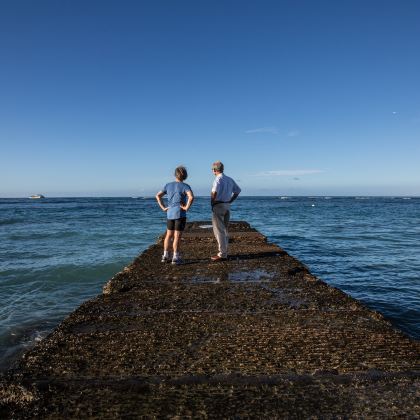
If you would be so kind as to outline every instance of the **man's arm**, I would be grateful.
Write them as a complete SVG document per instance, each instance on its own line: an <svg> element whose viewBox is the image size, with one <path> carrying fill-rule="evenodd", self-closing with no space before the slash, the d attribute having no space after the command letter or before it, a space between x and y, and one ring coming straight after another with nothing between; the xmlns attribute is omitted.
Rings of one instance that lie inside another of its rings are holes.
<svg viewBox="0 0 420 420"><path fill-rule="evenodd" d="M230 203L231 203L236 200L239 195L241 191L241 188L237 185L235 181L234 180L233 190L233 194L229 202Z"/></svg>
<svg viewBox="0 0 420 420"><path fill-rule="evenodd" d="M163 211L167 211L168 209L169 208L165 207L162 201L162 199L165 194L163 191L159 191L156 195L156 199L160 207Z"/></svg>
<svg viewBox="0 0 420 420"><path fill-rule="evenodd" d="M213 207L215 203L217 195L217 192L215 191L213 192L211 192L211 207Z"/></svg>
<svg viewBox="0 0 420 420"><path fill-rule="evenodd" d="M239 193L234 193L231 198L229 202L230 203L231 203L236 200L236 199L239 195Z"/></svg>

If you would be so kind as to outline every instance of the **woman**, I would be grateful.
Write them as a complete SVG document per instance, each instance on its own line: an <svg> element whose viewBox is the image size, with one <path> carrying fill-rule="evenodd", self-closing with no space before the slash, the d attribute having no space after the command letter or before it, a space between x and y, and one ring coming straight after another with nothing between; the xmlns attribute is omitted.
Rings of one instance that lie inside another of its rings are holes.
<svg viewBox="0 0 420 420"><path fill-rule="evenodd" d="M173 240L173 249L172 264L177 265L182 263L180 256L180 241L186 222L186 214L193 202L194 198L193 192L188 184L184 183L188 175L185 167L180 166L175 169L175 182L171 182L165 185L163 189L156 194L157 201L161 209L167 213L167 230L164 242L164 251L161 262L167 262L171 261L169 253L171 243ZM167 194L168 204L166 208L161 199Z"/></svg>

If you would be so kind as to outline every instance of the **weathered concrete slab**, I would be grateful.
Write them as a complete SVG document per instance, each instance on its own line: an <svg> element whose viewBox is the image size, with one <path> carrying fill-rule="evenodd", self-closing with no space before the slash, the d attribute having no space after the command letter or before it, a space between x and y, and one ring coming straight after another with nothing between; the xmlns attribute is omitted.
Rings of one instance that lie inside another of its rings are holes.
<svg viewBox="0 0 420 420"><path fill-rule="evenodd" d="M21 359L16 369L5 378L0 388L3 403L0 415L13 418L114 418L187 417L210 418L243 417L298 418L379 418L400 417L413 418L420 416L419 387L419 344L393 328L379 313L369 310L355 300L311 275L307 268L245 223L233 223L231 229L230 260L222 263L213 263L208 259L217 250L208 221L188 224L183 243L184 266L160 264L161 243L152 246L104 286L104 293L80 306L48 337Z"/></svg>

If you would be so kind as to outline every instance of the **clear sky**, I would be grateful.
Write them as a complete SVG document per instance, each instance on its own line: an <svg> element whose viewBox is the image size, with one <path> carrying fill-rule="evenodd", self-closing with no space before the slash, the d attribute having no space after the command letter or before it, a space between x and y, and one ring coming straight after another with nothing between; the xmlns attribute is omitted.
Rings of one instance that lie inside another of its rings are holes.
<svg viewBox="0 0 420 420"><path fill-rule="evenodd" d="M0 0L0 197L16 197L39 193L49 196L114 196L151 195L172 179L173 169L183 163L189 170L189 182L196 194L208 194L212 182L211 163L221 159L225 164L225 172L237 180L246 195L420 195L420 0L329 0L258 1L202 0L185 1Z"/></svg>

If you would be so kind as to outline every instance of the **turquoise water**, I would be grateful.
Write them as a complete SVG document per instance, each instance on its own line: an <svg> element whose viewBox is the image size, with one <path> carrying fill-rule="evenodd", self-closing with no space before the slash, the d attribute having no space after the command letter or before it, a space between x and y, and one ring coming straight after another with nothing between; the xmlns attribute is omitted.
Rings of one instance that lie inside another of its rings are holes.
<svg viewBox="0 0 420 420"><path fill-rule="evenodd" d="M155 241L165 228L165 216L152 198L59 198L39 200L19 199L0 199L0 334L0 367L5 368L19 352L41 339L69 313L85 300L100 293L104 283ZM412 337L420 338L420 198L325 197L240 197L233 207L233 219L247 221L292 255L304 262L313 273L384 314L398 327ZM190 220L210 219L209 198L197 198L190 212Z"/></svg>

